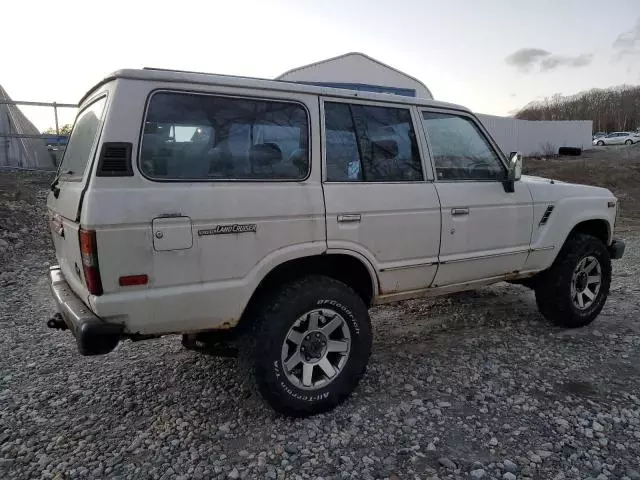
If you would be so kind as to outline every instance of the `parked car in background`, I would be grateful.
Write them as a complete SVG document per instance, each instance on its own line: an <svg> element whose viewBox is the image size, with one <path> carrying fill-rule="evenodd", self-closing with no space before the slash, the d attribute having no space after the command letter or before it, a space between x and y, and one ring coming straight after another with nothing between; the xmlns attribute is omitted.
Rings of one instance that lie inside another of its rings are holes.
<svg viewBox="0 0 640 480"><path fill-rule="evenodd" d="M595 132L592 137L593 141L594 140L598 138L606 136L608 134L605 132Z"/></svg>
<svg viewBox="0 0 640 480"><path fill-rule="evenodd" d="M593 141L593 145L603 146L606 145L620 145L624 144L629 145L640 142L640 135L630 132L613 132L603 137L595 138Z"/></svg>

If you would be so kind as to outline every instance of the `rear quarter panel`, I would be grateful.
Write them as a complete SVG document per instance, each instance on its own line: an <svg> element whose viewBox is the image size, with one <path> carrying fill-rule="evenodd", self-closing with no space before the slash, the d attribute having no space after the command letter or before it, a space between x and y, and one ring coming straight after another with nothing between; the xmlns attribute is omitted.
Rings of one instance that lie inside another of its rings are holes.
<svg viewBox="0 0 640 480"><path fill-rule="evenodd" d="M82 225L97 231L98 251L104 294L89 300L98 316L122 320L130 333L152 334L182 332L231 327L237 323L255 288L271 269L282 262L303 256L320 254L326 251L324 205L320 180L320 147L317 135L319 118L317 97L276 92L261 92L238 88L167 84L118 79L102 135L102 142L132 142L134 155L133 164L134 176L113 178L93 177L82 210ZM143 177L137 165L138 145L147 98L156 89L195 91L206 93L299 101L309 110L312 167L309 179L298 182L158 182ZM158 252L154 250L151 223L155 217L178 214L191 217L193 245L190 249ZM197 231L214 228L217 224L256 223L256 233L217 235L199 235ZM120 287L118 280L122 275L148 274L149 284L142 286Z"/></svg>

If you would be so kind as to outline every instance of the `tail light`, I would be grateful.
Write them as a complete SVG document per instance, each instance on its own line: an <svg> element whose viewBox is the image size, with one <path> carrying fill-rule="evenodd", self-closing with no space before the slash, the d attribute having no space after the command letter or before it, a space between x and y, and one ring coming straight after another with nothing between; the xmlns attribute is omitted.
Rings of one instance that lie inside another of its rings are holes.
<svg viewBox="0 0 640 480"><path fill-rule="evenodd" d="M100 275L97 251L96 232L92 230L79 229L79 233L80 247L85 281L89 292L94 295L101 295L103 291Z"/></svg>

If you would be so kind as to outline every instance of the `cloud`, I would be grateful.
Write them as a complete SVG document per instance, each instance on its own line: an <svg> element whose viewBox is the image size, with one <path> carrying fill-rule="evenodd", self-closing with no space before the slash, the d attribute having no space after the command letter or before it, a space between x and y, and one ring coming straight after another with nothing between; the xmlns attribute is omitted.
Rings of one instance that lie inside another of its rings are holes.
<svg viewBox="0 0 640 480"><path fill-rule="evenodd" d="M636 22L634 27L624 32L620 33L614 42L612 46L622 52L629 52L631 51L640 52L640 16Z"/></svg>
<svg viewBox="0 0 640 480"><path fill-rule="evenodd" d="M613 43L613 47L616 52L614 59L620 60L627 56L633 56L640 55L640 16L632 28L619 34L615 41Z"/></svg>
<svg viewBox="0 0 640 480"><path fill-rule="evenodd" d="M541 72L548 72L561 67L578 68L583 67L591 63L593 56L591 53L574 56L557 55L545 50L536 48L522 48L507 56L505 60L507 64L526 72L537 66L538 66Z"/></svg>
<svg viewBox="0 0 640 480"><path fill-rule="evenodd" d="M552 55L542 60L540 64L541 71L549 71L559 67L564 66L575 68L579 68L588 65L593 60L593 54L582 54L575 57L562 56L558 55Z"/></svg>
<svg viewBox="0 0 640 480"><path fill-rule="evenodd" d="M514 52L506 57L506 64L522 69L527 70L529 69L543 58L550 56L552 54L544 49L530 48L523 48Z"/></svg>

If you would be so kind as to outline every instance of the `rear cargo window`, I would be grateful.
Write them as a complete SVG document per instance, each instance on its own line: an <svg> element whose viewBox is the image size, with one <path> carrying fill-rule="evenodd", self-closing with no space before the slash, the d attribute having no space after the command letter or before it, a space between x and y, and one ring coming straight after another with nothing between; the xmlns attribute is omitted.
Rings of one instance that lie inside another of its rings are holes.
<svg viewBox="0 0 640 480"><path fill-rule="evenodd" d="M308 120L305 108L296 103L171 92L161 92L153 95L149 105L142 138L140 161L141 171L150 178L161 180L300 180L307 177L309 170L308 137Z"/></svg>
<svg viewBox="0 0 640 480"><path fill-rule="evenodd" d="M103 97L82 110L78 115L61 163L59 172L65 175L65 180L73 181L77 181L81 180L88 164L94 142L97 136L104 108L106 101L106 97Z"/></svg>

